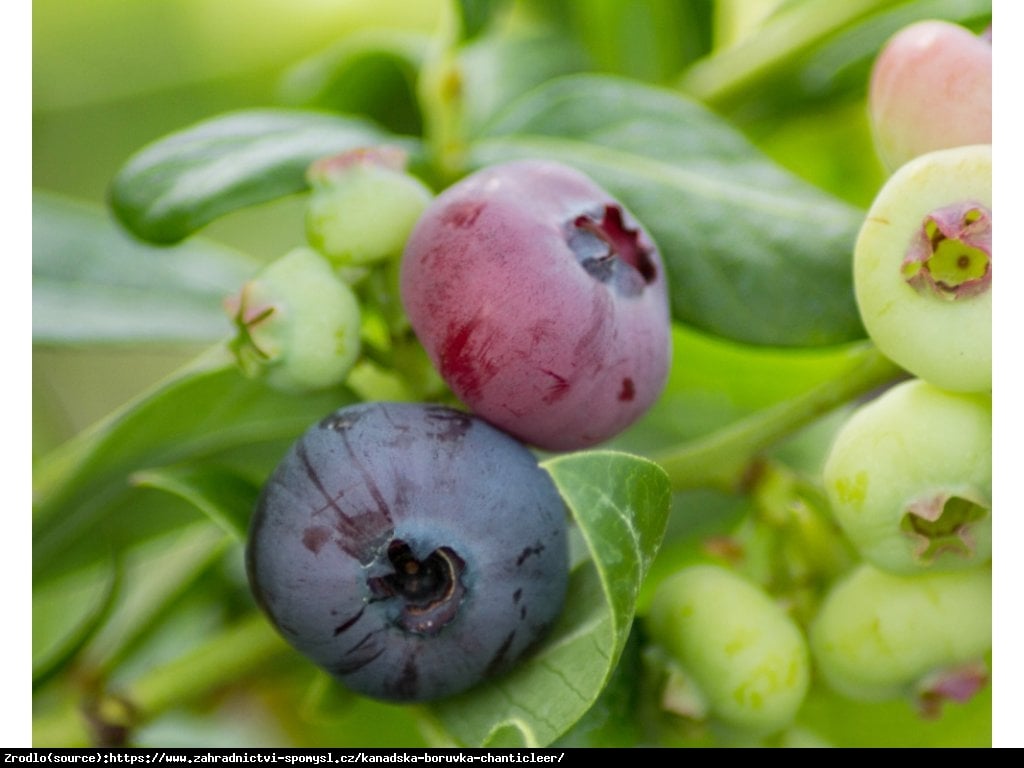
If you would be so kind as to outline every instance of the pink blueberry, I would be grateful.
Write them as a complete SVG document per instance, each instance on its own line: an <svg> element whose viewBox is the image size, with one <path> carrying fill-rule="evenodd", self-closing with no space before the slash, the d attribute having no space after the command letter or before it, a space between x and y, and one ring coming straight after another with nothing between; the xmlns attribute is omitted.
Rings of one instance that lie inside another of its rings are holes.
<svg viewBox="0 0 1024 768"><path fill-rule="evenodd" d="M877 149L890 170L894 170L913 158L935 150L967 145L992 143L992 45L990 36L978 35L954 23L930 20L914 23L904 28L888 41L875 62L869 88L869 106Z"/></svg>
<svg viewBox="0 0 1024 768"><path fill-rule="evenodd" d="M670 323L664 271L657 247L644 229L621 204L579 171L554 162L518 161L489 167L459 182L438 196L420 219L406 246L401 271L401 293L412 327L448 385L467 406L497 426L531 444L547 450L573 450L603 442L624 430L645 412L663 390L670 358Z"/></svg>

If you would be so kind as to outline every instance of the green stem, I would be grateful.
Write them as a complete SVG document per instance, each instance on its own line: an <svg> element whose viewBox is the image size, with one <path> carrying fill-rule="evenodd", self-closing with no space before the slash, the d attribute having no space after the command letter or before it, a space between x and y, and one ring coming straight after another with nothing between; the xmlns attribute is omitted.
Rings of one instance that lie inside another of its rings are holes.
<svg viewBox="0 0 1024 768"><path fill-rule="evenodd" d="M761 411L705 437L699 438L659 457L655 457L668 474L674 490L679 491L703 487L713 487L733 492L741 486L756 456L777 441L829 411L865 393L898 377L903 372L869 344L854 360L849 369L803 394Z"/></svg>
<svg viewBox="0 0 1024 768"><path fill-rule="evenodd" d="M134 682L114 692L105 692L81 709L74 703L65 705L57 711L37 718L33 723L33 746L61 747L93 745L97 740L97 732L109 732L116 728L138 728L175 706L186 704L259 669L287 647L261 614L253 614L238 624L225 630L188 654L144 674Z"/></svg>
<svg viewBox="0 0 1024 768"><path fill-rule="evenodd" d="M459 177L465 165L467 142L464 133L462 79L456 49L460 30L459 15L451 1L443 5L441 27L430 50L425 57L418 84L418 96L425 123L424 130L427 143L435 166L440 173L442 182L446 184Z"/></svg>
<svg viewBox="0 0 1024 768"><path fill-rule="evenodd" d="M788 66L815 46L860 18L891 5L891 0L847 0L843 3L832 0L813 0L812 2L796 4L791 9L775 14L745 41L733 47L726 48L694 64L681 77L680 86L683 91L717 108L722 108L759 87L764 80Z"/></svg>

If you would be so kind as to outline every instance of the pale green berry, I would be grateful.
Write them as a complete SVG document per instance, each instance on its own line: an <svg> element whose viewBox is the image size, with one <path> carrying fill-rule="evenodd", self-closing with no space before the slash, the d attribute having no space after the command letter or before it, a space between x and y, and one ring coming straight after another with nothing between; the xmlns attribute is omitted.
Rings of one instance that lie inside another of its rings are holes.
<svg viewBox="0 0 1024 768"><path fill-rule="evenodd" d="M902 383L857 410L839 430L823 467L824 486L835 518L863 558L885 570L907 574L927 570L953 570L981 565L990 559L992 544L992 454L991 397L987 395L945 392L917 379Z"/></svg>
<svg viewBox="0 0 1024 768"><path fill-rule="evenodd" d="M809 685L809 655L805 639L792 619L759 587L726 568L712 565L695 565L683 569L658 586L650 608L648 626L652 639L662 647L699 691L695 699L706 703L711 715L732 726L766 734L789 725L803 701Z"/></svg>
<svg viewBox="0 0 1024 768"><path fill-rule="evenodd" d="M338 278L324 258L309 248L297 248L266 266L256 277L244 285L240 293L226 302L226 308L239 331L230 345L243 372L253 377L262 376L272 387L285 391L300 392L325 388L342 382L355 362L360 350L360 314L357 299L348 285Z"/></svg>
<svg viewBox="0 0 1024 768"><path fill-rule="evenodd" d="M308 176L313 188L307 211L306 228L309 242L337 267L361 267L399 256L414 225L431 200L433 194L422 182L405 172L405 153L398 149L387 147L355 150L321 160L311 166Z"/></svg>
<svg viewBox="0 0 1024 768"><path fill-rule="evenodd" d="M854 250L854 282L856 298L865 329L884 354L916 376L948 390L974 392L990 391L992 378L992 244L992 169L990 144L942 150L923 155L901 167L887 182L874 200L859 234Z"/></svg>
<svg viewBox="0 0 1024 768"><path fill-rule="evenodd" d="M831 589L810 630L811 649L818 669L832 688L853 699L870 701L917 695L926 712L937 696L966 701L985 681L984 658L992 643L992 589L990 568L983 567L957 572L899 576L883 572L865 563Z"/></svg>

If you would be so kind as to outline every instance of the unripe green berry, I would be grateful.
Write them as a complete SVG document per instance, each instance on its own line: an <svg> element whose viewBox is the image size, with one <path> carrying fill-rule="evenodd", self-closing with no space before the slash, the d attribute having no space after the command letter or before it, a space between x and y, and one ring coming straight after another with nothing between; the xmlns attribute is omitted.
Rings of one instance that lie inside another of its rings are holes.
<svg viewBox="0 0 1024 768"><path fill-rule="evenodd" d="M992 298L992 165L990 144L935 151L907 163L890 178L874 200L856 242L854 254L854 282L856 298L866 330L882 352L900 366L935 385L952 391L982 392L991 390L992 351L991 324Z"/></svg>
<svg viewBox="0 0 1024 768"><path fill-rule="evenodd" d="M669 654L699 690L712 715L733 726L761 733L776 731L788 725L803 702L809 683L809 655L804 637L789 616L762 589L726 568L712 565L696 565L685 568L659 585L652 602L647 623L652 638Z"/></svg>
<svg viewBox="0 0 1024 768"><path fill-rule="evenodd" d="M868 701L889 699L905 695L918 696L927 709L937 696L966 701L985 681L982 660L992 645L992 600L991 571L986 567L952 573L930 573L907 577L885 573L865 563L832 588L810 630L811 649L818 668L831 688L851 698Z"/></svg>
<svg viewBox="0 0 1024 768"><path fill-rule="evenodd" d="M432 192L416 178L404 172L406 154L397 148L379 148L355 150L321 160L311 166L308 176L313 188L307 211L307 235L309 242L337 267L361 267L400 255L411 230L432 198Z"/></svg>
<svg viewBox="0 0 1024 768"><path fill-rule="evenodd" d="M822 470L825 488L835 519L863 557L878 567L896 573L963 569L987 562L991 556L992 437L990 396L952 393L940 390L918 379L900 384L858 409L838 432Z"/></svg>
<svg viewBox="0 0 1024 768"><path fill-rule="evenodd" d="M331 267L319 254L308 248L297 248L268 265L253 279L244 285L240 293L224 303L239 332L230 345L243 372L254 377L263 376L270 385L283 391L302 392L334 386L344 380L357 358L360 348L360 318L358 302L351 289L337 277Z"/></svg>

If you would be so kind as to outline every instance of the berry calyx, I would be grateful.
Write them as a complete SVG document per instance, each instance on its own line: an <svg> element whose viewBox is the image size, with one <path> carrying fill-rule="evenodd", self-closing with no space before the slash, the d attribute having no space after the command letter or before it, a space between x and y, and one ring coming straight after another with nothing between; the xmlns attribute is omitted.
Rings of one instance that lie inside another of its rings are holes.
<svg viewBox="0 0 1024 768"><path fill-rule="evenodd" d="M973 524L986 519L991 511L989 502L978 498L972 500L951 493L942 492L911 502L900 522L900 528L913 542L913 553L916 560L924 564L930 564L940 556L947 553L969 561L975 554L976 546L971 529Z"/></svg>
<svg viewBox="0 0 1024 768"><path fill-rule="evenodd" d="M992 146L974 145L931 152L908 162L889 178L871 205L855 244L853 264L855 296L867 333L886 356L916 376L948 391L988 393L992 386Z"/></svg>
<svg viewBox="0 0 1024 768"><path fill-rule="evenodd" d="M901 266L901 271L908 284L920 292L927 291L951 300L972 296L990 289L992 268L992 230L991 211L981 203L963 202L943 207L928 214Z"/></svg>
<svg viewBox="0 0 1024 768"><path fill-rule="evenodd" d="M941 716L943 706L946 702L967 703L989 682L990 676L987 666L979 660L938 670L922 679L916 687L915 696L918 711L923 718L935 719Z"/></svg>
<svg viewBox="0 0 1024 768"><path fill-rule="evenodd" d="M369 590L376 600L399 599L401 606L397 623L408 631L433 635L455 618L467 590L461 579L466 565L453 549L443 546L434 550L422 560L417 559L408 543L400 539L394 539L388 544L387 557L394 569L393 573L368 579Z"/></svg>
<svg viewBox="0 0 1024 768"><path fill-rule="evenodd" d="M581 215L574 220L575 231L568 237L568 243L582 266L591 274L606 281L612 276L616 262L625 263L639 274L645 284L653 283L657 275L657 269L651 257L652 248L641 241L639 229L628 227L623 221L622 210L616 205L606 205L599 218L589 215ZM601 246L595 247L596 243L589 239L589 234L608 247L602 254Z"/></svg>
<svg viewBox="0 0 1024 768"><path fill-rule="evenodd" d="M287 392L305 392L337 385L343 381L354 364L360 351L360 312L357 299L348 285L339 278L321 256L309 248L297 248L268 265L242 287L238 294L225 300L224 306L237 332L228 345L243 373L251 377L263 377L270 386Z"/></svg>

